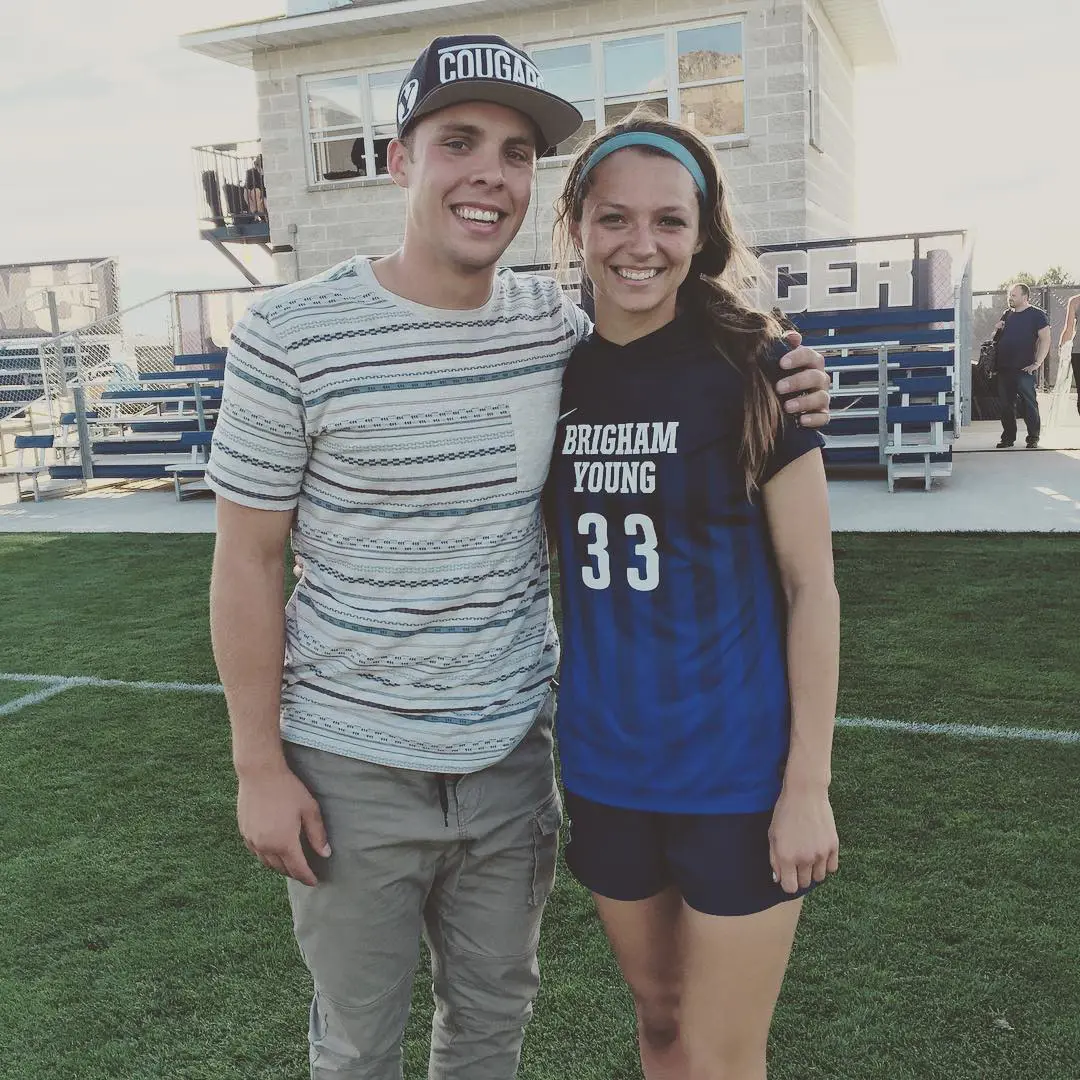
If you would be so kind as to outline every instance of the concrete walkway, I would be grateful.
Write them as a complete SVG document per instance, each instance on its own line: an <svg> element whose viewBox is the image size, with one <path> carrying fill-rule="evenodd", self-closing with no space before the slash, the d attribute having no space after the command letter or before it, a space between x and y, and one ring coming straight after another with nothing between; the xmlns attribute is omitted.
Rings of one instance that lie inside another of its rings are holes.
<svg viewBox="0 0 1080 1080"><path fill-rule="evenodd" d="M30 501L14 502L14 486L9 483L0 484L0 532L126 532L149 533L205 533L214 531L214 499L208 494L192 496L181 502L176 501L171 481L140 481L120 484L99 482L83 493L68 485L73 494L59 495L65 486L54 482L51 489L53 495L39 503Z"/></svg>
<svg viewBox="0 0 1080 1080"><path fill-rule="evenodd" d="M955 454L953 476L937 481L929 494L923 490L921 481L899 481L891 495L879 473L870 472L858 477L830 478L829 490L833 527L838 531L871 532L931 531L962 532L1080 532L1080 450L1014 451Z"/></svg>
<svg viewBox="0 0 1080 1080"><path fill-rule="evenodd" d="M1015 451L957 454L952 477L936 482L933 492L926 493L918 482L901 482L890 496L881 473L874 470L831 477L829 486L833 525L837 531L876 532L909 531L965 531L1080 532L1080 450L1046 451ZM110 486L39 503L10 501L13 494L10 484L1 489L0 532L94 532L201 533L214 531L214 501L204 494L176 503L171 486L146 484Z"/></svg>
<svg viewBox="0 0 1080 1080"><path fill-rule="evenodd" d="M1023 449L1023 426L1017 448L999 451L993 449L1002 429L997 421L977 422L967 427L957 444L952 477L935 482L933 492L924 492L920 481L899 481L895 492L889 495L882 470L843 471L830 477L829 492L834 529L861 532L932 531L1080 532L1080 419L1073 406L1054 428L1046 430L1039 450ZM86 492L51 498L39 503L14 501L14 485L0 482L0 532L93 532L204 533L214 531L214 504L209 494L195 495L177 504L171 482L143 481L122 484L99 483Z"/></svg>

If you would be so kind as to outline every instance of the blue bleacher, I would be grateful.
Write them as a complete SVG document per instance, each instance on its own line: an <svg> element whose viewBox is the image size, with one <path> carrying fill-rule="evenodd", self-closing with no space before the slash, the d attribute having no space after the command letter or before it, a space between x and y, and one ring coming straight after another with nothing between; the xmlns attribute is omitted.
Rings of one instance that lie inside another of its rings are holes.
<svg viewBox="0 0 1080 1080"><path fill-rule="evenodd" d="M196 467L205 457L221 400L225 353L177 355L173 371L139 373L140 386L104 390L98 397L98 407L86 414L90 425L92 465L95 478L120 479L167 478L175 476L168 466ZM50 476L57 479L82 479L82 467L77 458L77 415L70 411L60 417L61 436L56 446L71 456L50 468Z"/></svg>
<svg viewBox="0 0 1080 1080"><path fill-rule="evenodd" d="M194 400L194 393L189 387L180 388L152 389L145 388L105 391L100 396L101 401L128 402L134 403L143 402L169 402L183 400ZM212 388L201 394L204 402L221 402L221 388Z"/></svg>
<svg viewBox="0 0 1080 1080"><path fill-rule="evenodd" d="M224 368L192 368L171 372L165 372L143 373L139 375L140 382L166 384L188 382L194 379L209 381L221 381L223 376Z"/></svg>
<svg viewBox="0 0 1080 1080"><path fill-rule="evenodd" d="M169 432L199 431L199 422L197 418L167 418L147 420L133 420L127 425L134 434L149 434Z"/></svg>
<svg viewBox="0 0 1080 1080"><path fill-rule="evenodd" d="M224 369L227 353L223 350L202 354L180 354L174 357L173 365L175 369L183 369L205 367L219 369Z"/></svg>
<svg viewBox="0 0 1080 1080"><path fill-rule="evenodd" d="M830 465L875 463L884 466L891 491L895 477L919 476L929 488L932 477L948 475L952 461L952 443L957 433L955 372L956 356L956 312L951 308L894 308L807 313L791 316L806 344L826 354L826 367L832 378L831 421L825 430L827 461ZM881 350L886 350L886 365L882 369Z"/></svg>
<svg viewBox="0 0 1080 1080"><path fill-rule="evenodd" d="M952 309L889 309L805 313L791 316L807 344L824 352L833 383L831 424L825 429L827 463L876 463L886 468L891 483L894 476L915 475L946 475L951 466L952 444L958 429L954 375L956 360L956 312ZM139 373L140 386L102 392L98 412L90 415L95 476L118 478L167 477L167 466L182 463L208 438L220 405L226 353L220 351L176 355L171 372ZM22 381L10 383L17 404L42 396L37 346L7 352L0 344L0 386L5 382L5 369ZM52 476L81 476L80 465L69 462L53 467ZM887 364L883 386L879 348L887 348ZM71 432L75 416L67 413L60 421ZM0 419L8 403L0 394Z"/></svg>

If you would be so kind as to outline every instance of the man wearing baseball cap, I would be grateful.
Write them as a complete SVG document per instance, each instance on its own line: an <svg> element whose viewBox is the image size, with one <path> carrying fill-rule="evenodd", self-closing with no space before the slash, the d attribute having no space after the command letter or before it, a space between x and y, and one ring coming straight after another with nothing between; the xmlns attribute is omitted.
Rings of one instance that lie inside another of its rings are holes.
<svg viewBox="0 0 1080 1080"><path fill-rule="evenodd" d="M256 303L234 329L208 479L219 498L211 609L215 656L226 688L238 781L238 823L247 848L287 878L297 941L315 982L309 1032L312 1079L401 1080L401 1048L421 934L430 945L436 1006L429 1071L430 1080L511 1080L538 983L536 953L541 913L553 882L561 811L552 767L552 684L558 658L540 506L555 430L563 367L589 322L553 281L496 269L528 210L537 155L569 138L582 121L575 108L544 89L540 73L526 53L495 36L436 38L418 58L399 94L398 137L387 151L390 174L409 195L403 247L381 260L354 258L306 281L282 287ZM810 425L827 421L824 373L806 370L791 377ZM290 530L304 570L282 616L283 559ZM820 356L800 349L793 366L820 365Z"/></svg>

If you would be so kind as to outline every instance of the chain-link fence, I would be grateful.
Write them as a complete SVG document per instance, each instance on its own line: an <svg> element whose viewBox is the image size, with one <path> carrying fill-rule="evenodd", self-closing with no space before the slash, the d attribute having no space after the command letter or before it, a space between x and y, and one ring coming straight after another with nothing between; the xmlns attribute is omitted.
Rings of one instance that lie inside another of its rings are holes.
<svg viewBox="0 0 1080 1080"><path fill-rule="evenodd" d="M174 293L174 321L178 354L203 353L227 348L233 326L254 302L277 286L247 288L186 291Z"/></svg>
<svg viewBox="0 0 1080 1080"><path fill-rule="evenodd" d="M75 409L75 389L81 388L87 410L97 412L100 417L124 418L142 411L137 403L115 403L101 397L107 391L137 389L153 385L152 374L171 372L176 353L172 294L164 294L143 303L42 344L39 349L46 403L53 424L58 425L62 414ZM67 365L57 365L56 355L71 356Z"/></svg>
<svg viewBox="0 0 1080 1080"><path fill-rule="evenodd" d="M273 287L189 291L164 294L62 336L41 341L38 350L45 400L54 425L63 412L72 410L72 390L76 383L83 388L87 408L105 416L129 417L141 410L137 403L112 403L100 396L107 391L155 387L154 373L172 373L176 355L216 352L227 348L233 326L251 304Z"/></svg>
<svg viewBox="0 0 1080 1080"><path fill-rule="evenodd" d="M155 380L154 375L174 374L177 355L216 353L228 347L232 328L250 305L272 287L166 293L63 334L22 341L0 341L0 421L20 422L25 415L33 430L33 415L58 437L68 456L94 435L119 435L132 420L158 412L162 397L152 392L177 386L175 381ZM109 391L148 391L142 399L115 401ZM5 459L6 442L0 432L0 465ZM72 434L72 415L78 431L77 441Z"/></svg>

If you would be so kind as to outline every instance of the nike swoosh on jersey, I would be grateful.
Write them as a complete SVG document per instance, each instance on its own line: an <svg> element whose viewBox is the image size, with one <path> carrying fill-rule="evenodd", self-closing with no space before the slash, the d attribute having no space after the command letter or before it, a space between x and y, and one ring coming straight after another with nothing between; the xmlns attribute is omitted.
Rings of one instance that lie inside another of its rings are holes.
<svg viewBox="0 0 1080 1080"><path fill-rule="evenodd" d="M558 419L560 421L566 418L579 410L579 409L575 408L559 416Z"/></svg>

